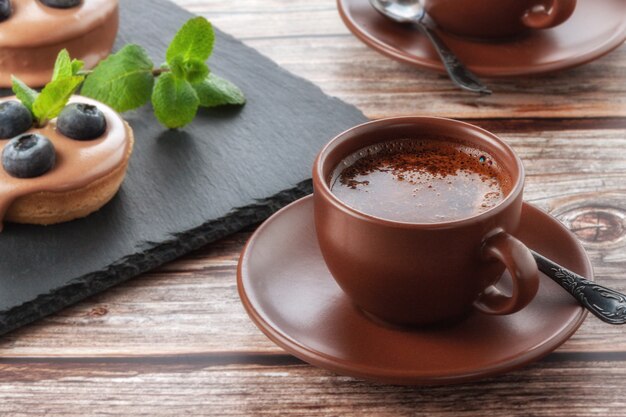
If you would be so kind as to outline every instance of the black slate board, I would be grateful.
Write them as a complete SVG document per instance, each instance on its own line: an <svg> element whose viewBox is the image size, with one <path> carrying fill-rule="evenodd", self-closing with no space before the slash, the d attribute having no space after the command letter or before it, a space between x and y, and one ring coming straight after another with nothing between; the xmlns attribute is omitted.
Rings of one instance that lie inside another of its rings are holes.
<svg viewBox="0 0 626 417"><path fill-rule="evenodd" d="M215 51L209 62L213 71L232 80L245 91L249 103L243 108L226 108L202 111L194 123L180 131L168 131L158 125L149 107L124 115L135 130L136 146L125 182L116 198L100 211L84 219L48 227L7 224L0 236L0 335L42 317L263 219L282 206L310 192L310 171L315 155L328 140L345 129L366 120L357 109L325 94L316 86L285 71L267 58L218 30ZM165 47L176 31L192 15L166 0L121 0L121 25L117 46L132 42L145 46L157 64L164 61Z"/></svg>

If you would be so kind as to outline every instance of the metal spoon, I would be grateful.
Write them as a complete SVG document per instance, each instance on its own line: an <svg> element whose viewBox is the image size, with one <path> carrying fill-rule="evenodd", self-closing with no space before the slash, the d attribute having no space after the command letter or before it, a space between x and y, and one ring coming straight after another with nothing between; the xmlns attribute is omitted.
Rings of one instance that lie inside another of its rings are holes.
<svg viewBox="0 0 626 417"><path fill-rule="evenodd" d="M539 270L556 282L577 299L584 307L601 320L607 323L617 325L626 324L626 295L600 285L585 279L579 275L559 265L539 254L533 251L531 251L537 263Z"/></svg>
<svg viewBox="0 0 626 417"><path fill-rule="evenodd" d="M435 48L451 80L458 86L463 89L473 92L487 95L492 93L469 69L462 64L456 56L445 44L432 28L434 24L426 13L419 0L370 0L371 5L379 12L390 19L400 23L410 23L415 25L430 41Z"/></svg>

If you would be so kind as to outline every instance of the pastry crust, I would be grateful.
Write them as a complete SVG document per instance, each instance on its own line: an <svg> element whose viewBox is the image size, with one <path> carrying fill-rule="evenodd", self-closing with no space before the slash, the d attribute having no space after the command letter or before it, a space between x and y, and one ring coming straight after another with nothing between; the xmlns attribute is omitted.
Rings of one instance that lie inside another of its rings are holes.
<svg viewBox="0 0 626 417"><path fill-rule="evenodd" d="M132 128L124 121L129 144L128 149L123 162L109 174L92 182L81 188L63 192L40 192L20 197L14 201L6 213L5 220L10 222L43 225L49 225L68 221L84 217L98 210L111 200L120 188L126 173L129 160L133 150L134 140Z"/></svg>

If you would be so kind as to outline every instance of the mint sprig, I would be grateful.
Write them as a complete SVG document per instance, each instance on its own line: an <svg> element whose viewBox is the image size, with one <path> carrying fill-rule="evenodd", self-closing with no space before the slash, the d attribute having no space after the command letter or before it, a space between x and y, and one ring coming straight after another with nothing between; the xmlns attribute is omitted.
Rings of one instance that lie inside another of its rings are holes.
<svg viewBox="0 0 626 417"><path fill-rule="evenodd" d="M179 128L189 123L194 119L199 107L200 101L195 91L189 82L182 78L177 77L172 73L166 73L158 77L152 97L152 102L157 119L166 126L170 128Z"/></svg>
<svg viewBox="0 0 626 417"><path fill-rule="evenodd" d="M203 17L197 17L191 19L183 25L169 45L166 54L166 60L169 64L175 58L181 58L185 61L192 59L196 59L202 61L206 61L210 56L212 52L215 38L213 29L211 23Z"/></svg>
<svg viewBox="0 0 626 417"><path fill-rule="evenodd" d="M37 97L38 92L30 88L26 84L16 77L12 75L12 89L15 94L20 101L33 113L33 105Z"/></svg>
<svg viewBox="0 0 626 417"><path fill-rule="evenodd" d="M153 63L144 49L137 45L131 44L125 46L121 50L102 61L87 78L81 90L81 94L101 101L120 112L131 110L142 106L150 100L154 83Z"/></svg>
<svg viewBox="0 0 626 417"><path fill-rule="evenodd" d="M166 54L166 62L159 68L155 68L146 51L139 45L128 45L102 62L89 74L80 93L109 105L116 110L122 112L138 108L151 100L156 118L167 128L180 128L191 122L195 117L199 107L211 107L223 105L242 105L246 102L243 92L233 84L212 74L206 62L212 53L215 37L212 25L202 16L190 20L182 26L168 47Z"/></svg>
<svg viewBox="0 0 626 417"><path fill-rule="evenodd" d="M46 125L48 121L58 116L65 106L74 92L78 89L83 82L85 77L77 74L84 66L83 61L71 60L68 52L64 49L59 54L54 66L52 79L43 89L40 93L32 89L16 77L12 76L12 84L13 90L17 97L32 113L37 126L42 126Z"/></svg>
<svg viewBox="0 0 626 417"><path fill-rule="evenodd" d="M17 97L32 113L38 126L43 126L50 120L58 116L71 97L82 85L81 94L104 103L120 112L132 110L152 102L156 118L168 128L180 128L191 122L197 114L199 107L212 107L224 105L244 105L246 100L243 92L234 84L212 73L206 62L213 50L215 36L211 23L202 17L191 19L181 27L168 47L164 64L156 68L145 49L139 45L129 44L99 63L92 71L83 71L84 63L71 58L66 49L60 52L55 63L52 79L39 93L15 77L12 78L13 90Z"/></svg>
<svg viewBox="0 0 626 417"><path fill-rule="evenodd" d="M214 107L226 104L235 105L244 105L246 100L242 91L235 85L229 81L211 73L207 78L200 82L192 85L199 98L201 107Z"/></svg>
<svg viewBox="0 0 626 417"><path fill-rule="evenodd" d="M84 62L79 60L74 59L72 60L67 50L64 49L58 54L53 71L52 80L53 81L78 75L78 73L84 66Z"/></svg>
<svg viewBox="0 0 626 417"><path fill-rule="evenodd" d="M78 88L84 80L84 76L72 76L57 79L47 84L37 96L33 104L32 111L39 126L44 126L50 120L58 116L66 105L72 95Z"/></svg>

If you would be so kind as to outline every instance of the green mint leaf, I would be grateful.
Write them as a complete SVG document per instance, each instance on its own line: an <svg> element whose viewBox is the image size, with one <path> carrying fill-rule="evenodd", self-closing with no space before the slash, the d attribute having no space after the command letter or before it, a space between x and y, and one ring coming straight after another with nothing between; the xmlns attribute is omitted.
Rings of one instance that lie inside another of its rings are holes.
<svg viewBox="0 0 626 417"><path fill-rule="evenodd" d="M209 73L209 69L205 62L201 60L194 59L190 59L185 61L183 65L185 79L191 83L197 83L202 81L208 77Z"/></svg>
<svg viewBox="0 0 626 417"><path fill-rule="evenodd" d="M174 58L179 57L186 61L193 58L204 62L208 59L212 51L215 37L211 23L205 17L197 17L190 20L182 26L172 41L168 48L166 55L166 61L171 65Z"/></svg>
<svg viewBox="0 0 626 417"><path fill-rule="evenodd" d="M186 60L180 57L174 57L171 66L171 71L176 77L185 79L191 83L198 83L205 79L209 73L209 69L206 63L201 60L193 58Z"/></svg>
<svg viewBox="0 0 626 417"><path fill-rule="evenodd" d="M83 69L85 64L84 61L79 60L77 59L73 59L71 62L71 67L72 75L78 75L79 72Z"/></svg>
<svg viewBox="0 0 626 417"><path fill-rule="evenodd" d="M87 78L81 92L82 94L107 104L119 112L127 111L140 107L149 101L154 84L153 63L145 50L137 45L129 44L100 63Z"/></svg>
<svg viewBox="0 0 626 417"><path fill-rule="evenodd" d="M66 49L62 49L59 53L56 60L53 71L52 80L53 81L63 78L67 78L73 76L72 60L71 59L69 53Z"/></svg>
<svg viewBox="0 0 626 417"><path fill-rule="evenodd" d="M192 85L187 81L177 77L172 73L164 73L157 79L152 96L152 102L157 119L164 125L169 128L177 128L182 127L192 121L196 115L199 104L199 99Z"/></svg>
<svg viewBox="0 0 626 417"><path fill-rule="evenodd" d="M167 68L178 78L185 78L184 65L184 59L179 56L175 56L171 61L171 63L169 63Z"/></svg>
<svg viewBox="0 0 626 417"><path fill-rule="evenodd" d="M234 105L243 105L246 101L244 94L238 87L229 81L211 73L203 82L193 84L193 87L199 98L201 107L213 107L227 104Z"/></svg>
<svg viewBox="0 0 626 417"><path fill-rule="evenodd" d="M62 78L49 82L36 98L33 104L33 113L40 126L45 124L48 121L56 117L60 113L67 103L72 95L84 80L83 76L69 76L71 77Z"/></svg>
<svg viewBox="0 0 626 417"><path fill-rule="evenodd" d="M38 95L38 92L30 88L26 84L16 77L12 75L12 89L18 98L22 103L26 107L33 113L33 105Z"/></svg>

